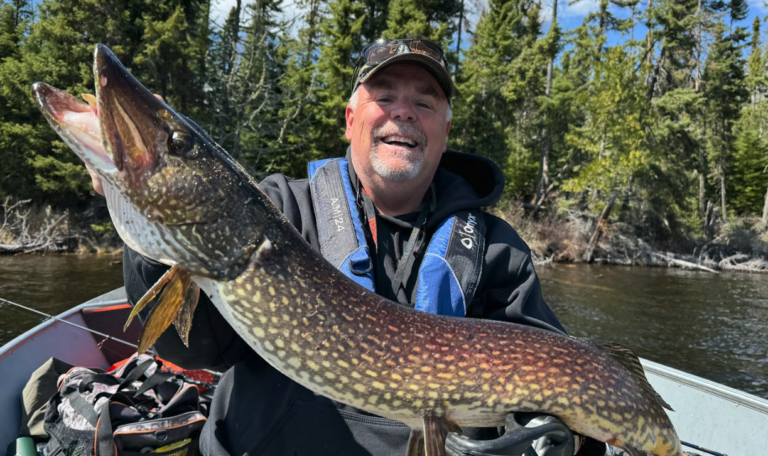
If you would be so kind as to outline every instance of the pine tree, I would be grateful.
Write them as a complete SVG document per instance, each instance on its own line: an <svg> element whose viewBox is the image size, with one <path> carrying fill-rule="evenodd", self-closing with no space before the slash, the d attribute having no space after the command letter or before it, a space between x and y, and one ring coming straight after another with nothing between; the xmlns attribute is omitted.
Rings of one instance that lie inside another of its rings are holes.
<svg viewBox="0 0 768 456"><path fill-rule="evenodd" d="M191 20L207 28L208 14L204 7L207 3L187 4L191 10L186 10L180 5L171 5L154 2L149 6L142 0L93 2L82 0L44 0L39 5L38 18L24 38L17 57L3 61L0 73L0 85L8 107L16 113L16 121L4 125L3 130L12 132L13 140L6 136L3 142L12 141L14 153L22 155L33 168L34 187L25 186L23 192L61 204L74 204L91 191L90 180L79 159L61 142L43 119L29 95L29 86L35 81L43 81L76 95L93 92L92 60L94 43L106 43L138 78L156 92L162 87L155 75L172 73L174 83L164 95L175 106L191 116L202 103L186 102L186 97L202 93L202 85L187 84L193 80L201 80L206 75L199 66L191 64L195 51L199 57L204 54L206 30L189 26ZM153 49L162 49L171 40L176 49L172 57L155 58ZM162 36L151 33L161 29L164 24L168 33ZM186 32L173 35L173 28ZM158 39L148 44L147 37Z"/></svg>
<svg viewBox="0 0 768 456"><path fill-rule="evenodd" d="M230 10L222 26L213 25L212 42L207 61L208 79L206 83L206 104L211 112L208 122L204 124L212 138L218 142L224 149L235 156L239 153L239 140L236 140L233 133L236 129L233 122L234 112L232 104L233 92L237 90L236 79L240 55L242 0L237 0L235 5Z"/></svg>
<svg viewBox="0 0 768 456"><path fill-rule="evenodd" d="M278 37L283 26L277 18L280 11L279 1L271 0L257 0L246 6L246 21L241 55L231 93L235 108L233 118L236 156L252 174L260 175L269 170L270 164L275 158L271 145L279 133L280 123L276 116L283 100L279 92L278 82L284 71L284 57Z"/></svg>
<svg viewBox="0 0 768 456"><path fill-rule="evenodd" d="M280 122L280 130L272 145L274 158L271 163L271 170L291 176L302 177L306 175L307 163L318 158L314 154L312 146L312 126L315 121L312 108L317 99L318 83L317 61L320 44L320 26L323 18L321 12L322 3L318 0L310 0L302 29L298 32L298 40L289 37L287 32L279 39L287 55L286 68L278 83L279 91L282 98L281 106L277 116Z"/></svg>
<svg viewBox="0 0 768 456"><path fill-rule="evenodd" d="M79 159L61 142L45 121L31 98L29 87L35 81L44 81L75 94L93 91L91 74L92 48L88 41L87 27L94 22L94 6L75 0L63 1L44 1L39 4L38 20L25 32L15 57L5 59L0 66L0 85L7 110L11 112L11 116L4 116L3 123L0 127L2 154L8 154L11 159L4 164L15 163L11 177L3 180L14 187L7 187L7 192L19 197L31 197L40 200L45 198L52 202L65 205L73 203L89 189L87 174Z"/></svg>
<svg viewBox="0 0 768 456"><path fill-rule="evenodd" d="M729 184L729 194L733 195L730 204L737 214L762 215L766 200L766 189L768 185L768 175L765 170L768 165L768 132L765 127L768 123L768 103L765 99L766 87L766 55L763 51L760 38L760 18L756 16L753 22L751 38L749 44L751 51L747 61L747 74L745 78L745 85L749 95L749 103L741 110L740 117L735 126L736 134Z"/></svg>
<svg viewBox="0 0 768 456"><path fill-rule="evenodd" d="M142 77L142 83L164 97L168 103L180 112L205 123L208 112L204 105L204 84L206 76L205 57L210 46L208 21L210 4L209 0L164 0L149 2L142 16L143 33L141 46L132 57L136 73Z"/></svg>
<svg viewBox="0 0 768 456"><path fill-rule="evenodd" d="M736 126L735 143L730 169L728 185L730 197L729 205L738 215L762 215L768 178L765 172L768 165L768 138L760 132L766 119L765 113L754 112L755 107L751 107L749 112L744 112L742 118Z"/></svg>
<svg viewBox="0 0 768 456"><path fill-rule="evenodd" d="M462 75L463 81L459 83L452 130L452 144L461 150L488 156L501 166L507 179L507 190L510 195L532 194L535 188L540 146L536 141L538 129L536 114L538 97L544 93L545 71L549 53L545 40L540 40L539 4L529 0L491 0L487 13L481 17L474 40L463 64Z"/></svg>
<svg viewBox="0 0 768 456"><path fill-rule="evenodd" d="M451 38L456 31L456 18L461 14L461 3L454 0L391 0L389 7L389 12L387 18L387 29L383 34L383 38L425 38L440 44L444 50L450 51Z"/></svg>
<svg viewBox="0 0 768 456"><path fill-rule="evenodd" d="M362 0L363 6L364 20L360 32L362 38L362 42L369 43L383 37L384 34L387 29L387 20L390 9L390 0Z"/></svg>
<svg viewBox="0 0 768 456"><path fill-rule="evenodd" d="M18 85L19 78L24 78L15 62L21 57L24 36L28 33L32 16L32 7L29 1L16 1L8 4L3 1L0 6L0 161L3 165L0 174L0 198L8 195L27 196L34 187L34 173L25 155L21 151L34 146L35 133L33 128L25 122L27 118L27 111L16 104L18 94L12 94L8 92Z"/></svg>
<svg viewBox="0 0 768 456"><path fill-rule="evenodd" d="M332 0L329 4L329 14L322 23L321 28L324 39L320 47L320 56L317 64L318 78L317 100L312 113L314 118L311 134L311 156L316 159L343 156L345 152L347 143L345 136L345 109L350 96L353 82L354 58L362 47L362 28L366 17L364 7L352 0Z"/></svg>
<svg viewBox="0 0 768 456"><path fill-rule="evenodd" d="M709 159L715 168L716 179L720 192L720 207L724 218L727 214L727 181L728 165L733 148L734 133L733 125L739 116L741 107L749 97L744 82L745 76L743 59L741 55L743 35L737 31L730 35L725 35L725 26L721 23L715 32L715 39L709 52L704 71L704 93L707 100L707 115L708 119L707 146Z"/></svg>
<svg viewBox="0 0 768 456"><path fill-rule="evenodd" d="M4 0L0 4L0 62L6 58L17 58L22 40L28 30L33 13L32 8L32 3L27 0L14 0L8 3Z"/></svg>

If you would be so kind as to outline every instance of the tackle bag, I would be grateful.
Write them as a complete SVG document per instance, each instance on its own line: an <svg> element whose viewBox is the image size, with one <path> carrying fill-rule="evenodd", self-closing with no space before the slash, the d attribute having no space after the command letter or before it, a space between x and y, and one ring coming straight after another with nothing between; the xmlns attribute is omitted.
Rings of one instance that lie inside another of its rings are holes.
<svg viewBox="0 0 768 456"><path fill-rule="evenodd" d="M47 404L44 422L45 430L50 437L46 452L47 456L131 456L145 453L179 456L197 456L200 433L206 419L199 410L200 396L197 386L184 382L181 377L161 369L162 363L148 355L142 355L131 359L114 372L106 373L100 370L76 367L60 378L58 391Z"/></svg>

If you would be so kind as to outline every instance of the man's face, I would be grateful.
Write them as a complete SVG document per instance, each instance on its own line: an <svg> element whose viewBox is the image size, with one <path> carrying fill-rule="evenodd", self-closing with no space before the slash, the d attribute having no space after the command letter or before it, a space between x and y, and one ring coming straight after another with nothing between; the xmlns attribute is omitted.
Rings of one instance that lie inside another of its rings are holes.
<svg viewBox="0 0 768 456"><path fill-rule="evenodd" d="M418 179L431 181L446 146L446 141L451 123L446 120L448 101L440 86L431 74L418 65L408 64L394 64L380 71L359 87L357 105L346 107L346 137L351 142L352 158L357 172L371 176L375 174L385 181L402 182Z"/></svg>

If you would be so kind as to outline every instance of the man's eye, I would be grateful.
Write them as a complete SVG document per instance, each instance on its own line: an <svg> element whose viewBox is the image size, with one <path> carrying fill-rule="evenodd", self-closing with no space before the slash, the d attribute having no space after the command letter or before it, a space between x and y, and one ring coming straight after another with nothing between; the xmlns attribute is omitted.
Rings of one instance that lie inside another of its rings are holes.
<svg viewBox="0 0 768 456"><path fill-rule="evenodd" d="M378 102L387 102L391 101L391 99L386 97L379 98Z"/></svg>

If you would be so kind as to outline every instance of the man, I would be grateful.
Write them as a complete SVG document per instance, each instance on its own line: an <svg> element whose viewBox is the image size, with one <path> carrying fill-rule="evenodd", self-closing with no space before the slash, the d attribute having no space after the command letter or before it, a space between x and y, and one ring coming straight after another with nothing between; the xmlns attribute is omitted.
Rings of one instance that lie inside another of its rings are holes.
<svg viewBox="0 0 768 456"><path fill-rule="evenodd" d="M353 94L346 109L346 137L351 142L345 158L310 164L310 179L292 180L282 175L269 176L260 186L308 242L353 280L400 304L435 313L504 320L562 332L563 328L543 299L528 247L507 223L479 210L498 201L504 186L501 170L488 159L445 150L451 123L450 98L455 94L444 53L435 44L421 40L391 40L375 42L364 49L357 64ZM188 368L212 368L226 372L217 388L200 446L203 454L316 455L404 455L410 429L399 423L372 415L312 393L273 369L242 341L203 294L194 316L189 348L184 347L173 329L168 331L155 344L159 356ZM126 248L124 266L126 291L134 304L167 268ZM492 439L499 436L495 429L470 429L468 433L474 439Z"/></svg>

